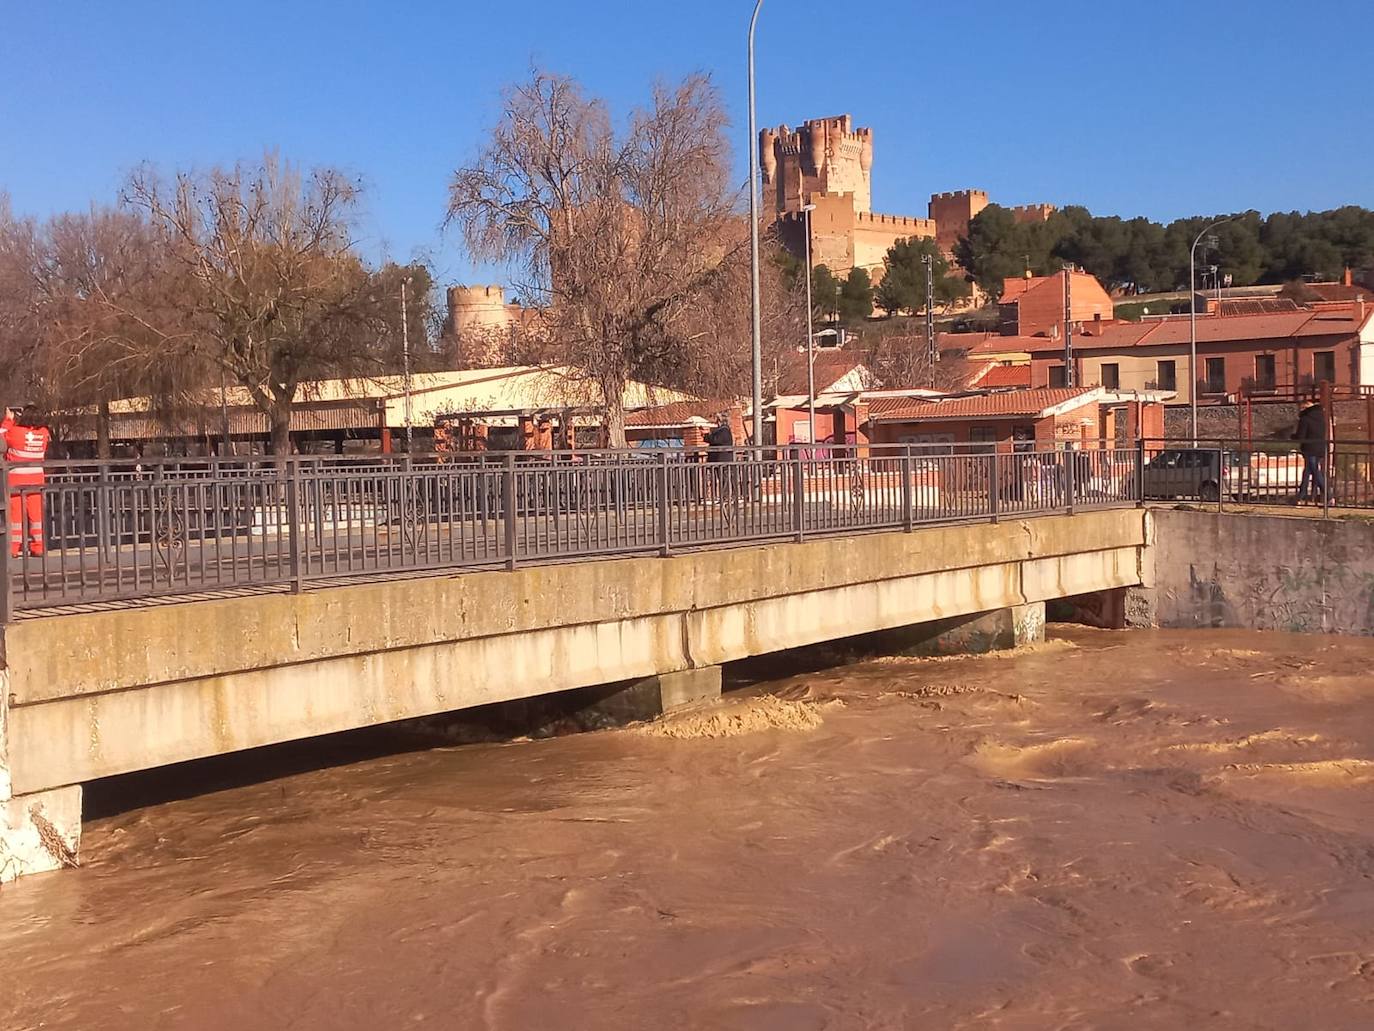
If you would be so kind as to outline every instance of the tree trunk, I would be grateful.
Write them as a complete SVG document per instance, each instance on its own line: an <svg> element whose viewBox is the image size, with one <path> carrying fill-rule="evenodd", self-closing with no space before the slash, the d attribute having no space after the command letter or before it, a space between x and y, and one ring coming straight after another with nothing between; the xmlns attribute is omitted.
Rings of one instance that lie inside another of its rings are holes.
<svg viewBox="0 0 1374 1031"><path fill-rule="evenodd" d="M612 376L602 380L601 386L605 403L605 434L607 447L615 449L628 447L625 431L624 395L626 386L626 376Z"/></svg>
<svg viewBox="0 0 1374 1031"><path fill-rule="evenodd" d="M291 454L290 435L290 427L292 406L289 400L285 403L279 402L274 403L272 411L269 416L271 435L271 450L273 455L279 457L285 457Z"/></svg>
<svg viewBox="0 0 1374 1031"><path fill-rule="evenodd" d="M98 459L107 459L111 457L110 424L111 415L109 402L102 400L98 405L96 424L96 454Z"/></svg>

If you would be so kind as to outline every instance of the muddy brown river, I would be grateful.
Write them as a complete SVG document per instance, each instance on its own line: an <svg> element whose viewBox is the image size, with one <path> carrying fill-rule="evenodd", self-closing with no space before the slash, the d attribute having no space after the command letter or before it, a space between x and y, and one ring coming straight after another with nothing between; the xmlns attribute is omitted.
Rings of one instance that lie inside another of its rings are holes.
<svg viewBox="0 0 1374 1031"><path fill-rule="evenodd" d="M87 824L84 868L19 882L0 890L0 1029L485 1029L1370 1028L1374 1019L1374 641L1221 631L1120 633L1074 629L1023 653L941 660L875 660L759 684L730 694L719 708L655 725L536 740L395 750L393 744L331 744L253 755L255 782L241 768L173 775L94 804L123 809ZM186 794L154 803L137 792Z"/></svg>

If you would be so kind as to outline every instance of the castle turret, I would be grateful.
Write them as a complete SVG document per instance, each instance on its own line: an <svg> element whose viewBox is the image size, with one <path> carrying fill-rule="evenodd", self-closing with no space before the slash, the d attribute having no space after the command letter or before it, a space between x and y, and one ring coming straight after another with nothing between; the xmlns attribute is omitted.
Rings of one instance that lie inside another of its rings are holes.
<svg viewBox="0 0 1374 1031"><path fill-rule="evenodd" d="M775 214L797 211L816 195L852 194L855 209L863 213L871 210L871 172L873 157L871 129L854 129L850 115L808 120L795 131L785 126L760 131L759 141L763 185L771 187Z"/></svg>

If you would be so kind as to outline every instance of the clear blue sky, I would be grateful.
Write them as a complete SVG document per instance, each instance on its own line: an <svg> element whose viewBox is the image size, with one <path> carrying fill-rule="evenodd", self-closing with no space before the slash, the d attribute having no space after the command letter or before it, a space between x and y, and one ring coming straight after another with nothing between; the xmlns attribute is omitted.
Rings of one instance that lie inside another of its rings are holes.
<svg viewBox="0 0 1374 1031"><path fill-rule="evenodd" d="M1225 209L1319 209L1352 202L1374 207L1374 134L1368 3L1343 0L1298 8L1279 0L1164 1L1133 4L879 1L862 4L766 0L758 36L760 126L847 112L875 131L874 204L880 211L922 215L930 192L975 186L1002 203L1081 203L1100 214L1145 215L1158 219ZM704 68L715 75L731 107L743 183L746 135L744 41L751 0L697 0L691 3L532 0L502 5L424 0L243 0L217 5L190 0L16 3L7 4L0 39L0 184L19 213L42 215L113 198L130 168L147 158L168 170L255 157L270 146L300 164L332 164L364 179L369 201L359 240L371 257L431 256L441 282L475 281L492 274L469 264L457 240L440 233L448 174L471 155L497 116L499 88L525 74L533 61L576 76L620 111L643 98L650 80Z"/></svg>

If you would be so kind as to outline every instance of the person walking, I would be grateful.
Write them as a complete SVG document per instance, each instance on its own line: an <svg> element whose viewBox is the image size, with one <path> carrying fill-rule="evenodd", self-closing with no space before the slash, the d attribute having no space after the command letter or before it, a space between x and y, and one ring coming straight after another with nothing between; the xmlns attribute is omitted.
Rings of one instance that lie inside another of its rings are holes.
<svg viewBox="0 0 1374 1031"><path fill-rule="evenodd" d="M1301 411L1296 430L1291 439L1298 441L1304 463L1295 505L1307 500L1309 483L1312 488L1314 501L1320 495L1324 500L1326 493L1325 464L1329 443L1328 424L1325 411L1320 404L1313 403Z"/></svg>
<svg viewBox="0 0 1374 1031"><path fill-rule="evenodd" d="M27 520L28 553L39 558L44 554L43 486L45 482L44 463L50 441L50 432L34 405L28 405L21 409L6 407L4 418L0 423L0 436L4 439L5 460L9 465L7 480L9 496L8 516L11 557L20 557L23 545Z"/></svg>

